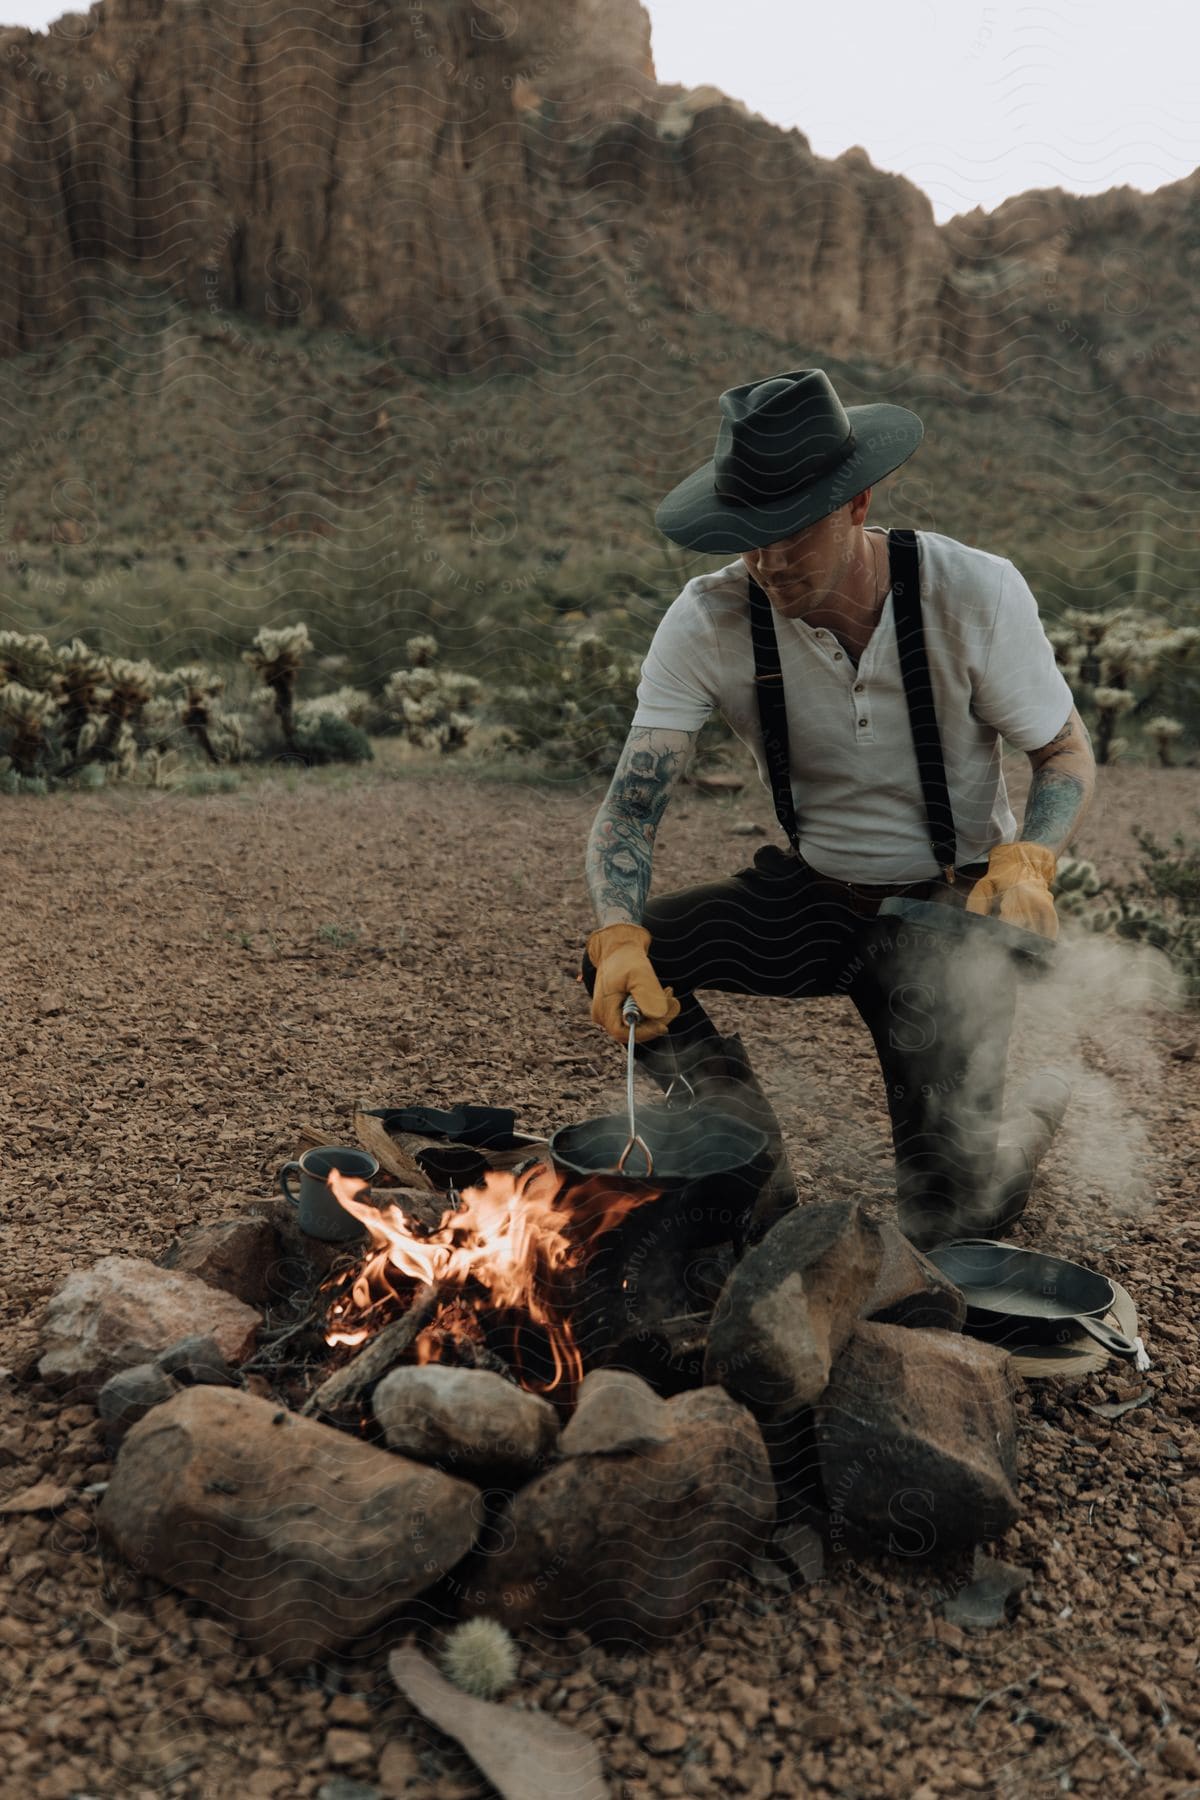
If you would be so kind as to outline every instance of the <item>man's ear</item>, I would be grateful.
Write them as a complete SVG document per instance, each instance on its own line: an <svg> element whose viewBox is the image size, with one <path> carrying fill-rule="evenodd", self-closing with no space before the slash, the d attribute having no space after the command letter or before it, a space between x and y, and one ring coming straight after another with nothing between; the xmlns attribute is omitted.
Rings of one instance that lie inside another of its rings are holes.
<svg viewBox="0 0 1200 1800"><path fill-rule="evenodd" d="M861 524L867 514L873 489L868 487L853 497L849 503L852 523L856 525Z"/></svg>

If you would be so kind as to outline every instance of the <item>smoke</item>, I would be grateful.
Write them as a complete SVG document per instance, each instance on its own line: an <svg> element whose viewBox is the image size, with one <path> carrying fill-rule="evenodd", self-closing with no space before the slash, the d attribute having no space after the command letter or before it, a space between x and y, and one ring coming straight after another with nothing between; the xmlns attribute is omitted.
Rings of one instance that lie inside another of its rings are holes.
<svg viewBox="0 0 1200 1800"><path fill-rule="evenodd" d="M1022 987L1013 1037L1013 1075L1030 1073L1050 1064L1060 1069L1072 1085L1072 1099L1055 1144L1055 1157L1069 1191L1067 1206L1072 1223L1094 1220L1098 1203L1117 1219L1143 1218L1149 1211L1157 1157L1149 1135L1143 1104L1160 1079L1153 1030L1156 1009L1180 1009L1185 1003L1181 979L1163 953L1142 944L1064 929L1051 971Z"/></svg>
<svg viewBox="0 0 1200 1800"><path fill-rule="evenodd" d="M893 917L873 921L834 993L847 997L863 978L877 984L876 1036L925 1093L926 1141L911 1145L918 1168L950 1159L986 1211L995 1144L1027 1137L1022 1088L1036 1096L1038 1071L1053 1070L1069 1082L1072 1096L1035 1188L1035 1209L1046 1234L1143 1217L1150 1211L1157 1159L1143 1104L1159 1079L1154 1030L1157 1013L1184 1005L1181 982L1162 953L1143 945L1072 929L1067 921L1048 965L1022 964L968 924L963 936L932 934ZM844 1012L845 999L822 996L793 1000L713 994L719 1029L741 1032L753 1068L779 1119L803 1198L856 1197L890 1207L895 1191L892 1138L879 1104L884 1096L866 1022ZM625 1113L624 1082L605 1083L603 1110ZM636 1105L660 1104L663 1095L639 1068ZM868 1054L851 1063L841 1053L848 1025ZM991 1023L1011 1009L1009 1039ZM775 1045L813 1037L798 1054Z"/></svg>

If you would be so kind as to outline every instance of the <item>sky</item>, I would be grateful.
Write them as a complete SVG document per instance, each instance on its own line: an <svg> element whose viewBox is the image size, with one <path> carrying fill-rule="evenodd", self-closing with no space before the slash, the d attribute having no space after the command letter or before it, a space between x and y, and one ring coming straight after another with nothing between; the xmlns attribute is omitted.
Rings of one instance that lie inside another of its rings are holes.
<svg viewBox="0 0 1200 1800"><path fill-rule="evenodd" d="M1148 192L1200 166L1200 109L1195 68L1200 47L1200 11L1191 0L1055 0L1025 5L1014 0L862 0L820 5L797 0L647 0L658 80L690 86L712 84L775 123L801 129L817 154L831 158L859 144L877 167L906 175L928 194L939 222L980 205L989 211L1010 195L1045 186L1092 194L1124 183Z"/></svg>
<svg viewBox="0 0 1200 1800"><path fill-rule="evenodd" d="M878 167L905 174L928 194L938 220L1040 186L1091 194L1123 183L1148 192L1200 166L1200 105L1195 101L1200 15L1192 0L1052 0L1047 4L998 0L825 0L647 0L658 79L688 86L714 85L777 124L802 130L818 154L831 157L859 144ZM66 12L62 0L0 0L0 19L44 29Z"/></svg>

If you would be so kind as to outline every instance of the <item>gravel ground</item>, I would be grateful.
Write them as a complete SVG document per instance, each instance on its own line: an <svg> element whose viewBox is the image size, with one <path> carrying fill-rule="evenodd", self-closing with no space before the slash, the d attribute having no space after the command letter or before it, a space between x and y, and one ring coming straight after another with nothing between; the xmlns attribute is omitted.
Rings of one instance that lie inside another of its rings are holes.
<svg viewBox="0 0 1200 1800"><path fill-rule="evenodd" d="M391 1793L469 1800L490 1792L458 1750L418 1720L389 1684L382 1648L327 1670L323 1682L271 1676L193 1603L114 1564L97 1543L89 1487L110 1473L91 1413L17 1380L47 1294L68 1271L114 1252L156 1256L179 1231L266 1195L303 1122L338 1131L355 1101L511 1104L521 1128L539 1133L618 1103L621 1055L591 1026L575 970L589 922L581 854L598 793L412 774L380 764L368 774L265 778L229 795L106 794L8 802L3 1218L0 1222L0 1501L45 1478L71 1493L53 1513L0 1518L0 1795L15 1800L311 1796L339 1775ZM1031 1571L1015 1619L987 1633L949 1625L938 1606L969 1577L963 1565L834 1559L823 1581L793 1591L748 1581L682 1641L619 1655L578 1642L525 1648L514 1702L542 1705L598 1739L614 1796L735 1795L1200 1794L1195 1534L1200 1515L1197 1325L1198 1015L1173 1010L1140 973L1087 951L1069 1030L1038 1001L1014 1042L1014 1068L1034 1065L1048 1045L1071 1061L1081 1087L1021 1230L1027 1240L1096 1262L1127 1285L1138 1305L1153 1369L1025 1388L1020 1403L1022 1520L992 1552ZM847 1001L786 1002L713 996L717 1024L740 1032L782 1115L799 1178L816 1198L855 1194L884 1209L889 1170L884 1102L869 1042ZM1200 771L1106 771L1077 848L1106 867L1132 867L1130 825L1198 833ZM715 801L684 790L661 830L656 883L675 888L746 864L756 841L734 827L772 824L768 799L756 789ZM1145 1402L1115 1418L1091 1409L1145 1393Z"/></svg>

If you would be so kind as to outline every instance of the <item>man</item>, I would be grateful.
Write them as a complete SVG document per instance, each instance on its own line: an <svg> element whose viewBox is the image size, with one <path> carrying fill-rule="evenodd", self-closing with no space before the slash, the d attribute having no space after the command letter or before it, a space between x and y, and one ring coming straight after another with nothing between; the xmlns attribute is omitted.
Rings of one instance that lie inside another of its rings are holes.
<svg viewBox="0 0 1200 1800"><path fill-rule="evenodd" d="M1095 778L1090 743L1023 579L1011 561L931 532L886 534L865 524L873 484L908 459L924 435L919 418L895 404L844 407L823 370L798 370L724 392L715 454L662 501L655 520L675 543L736 559L689 582L664 615L645 659L631 731L587 845L587 880L598 923L582 963L595 1022L625 1044L621 1004L631 993L641 1012L634 1055L665 1088L680 1065L701 1099L762 1125L777 1153L776 1172L756 1209L754 1236L796 1199L777 1122L736 1037L721 1037L696 996L696 989L795 997L847 993L872 1032L890 1107L901 1228L923 1248L951 1236L1005 1230L1023 1211L1038 1160L1061 1118L1070 1090L1052 1071L1028 1084L1001 1137L1001 1099L1017 982L1010 955L950 956L937 936L902 931L877 911L888 895L943 901L1052 939L1058 930L1050 888L1060 852L1089 801ZM655 832L704 721L716 707L752 752L793 848L766 847L730 878L649 900ZM1028 754L1034 773L1019 835L1001 774L1001 737Z"/></svg>

